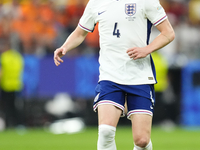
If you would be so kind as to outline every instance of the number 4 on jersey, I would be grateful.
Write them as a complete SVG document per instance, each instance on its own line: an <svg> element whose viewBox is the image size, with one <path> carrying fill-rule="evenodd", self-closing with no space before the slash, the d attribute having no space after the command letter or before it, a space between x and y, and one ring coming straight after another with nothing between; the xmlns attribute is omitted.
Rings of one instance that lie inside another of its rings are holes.
<svg viewBox="0 0 200 150"><path fill-rule="evenodd" d="M120 33L118 28L117 30L117 24L119 23L115 23L114 28L113 35L116 36L118 37L116 38L120 38Z"/></svg>

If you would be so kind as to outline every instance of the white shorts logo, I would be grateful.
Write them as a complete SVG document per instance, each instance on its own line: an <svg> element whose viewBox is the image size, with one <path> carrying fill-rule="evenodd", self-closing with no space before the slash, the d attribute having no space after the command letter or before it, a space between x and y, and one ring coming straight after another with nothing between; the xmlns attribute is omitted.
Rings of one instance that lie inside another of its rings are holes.
<svg viewBox="0 0 200 150"><path fill-rule="evenodd" d="M151 97L150 98L153 105L154 107L154 99L153 98L152 91L150 91L150 95Z"/></svg>
<svg viewBox="0 0 200 150"><path fill-rule="evenodd" d="M98 93L94 99L94 102L96 102L99 98L100 93Z"/></svg>

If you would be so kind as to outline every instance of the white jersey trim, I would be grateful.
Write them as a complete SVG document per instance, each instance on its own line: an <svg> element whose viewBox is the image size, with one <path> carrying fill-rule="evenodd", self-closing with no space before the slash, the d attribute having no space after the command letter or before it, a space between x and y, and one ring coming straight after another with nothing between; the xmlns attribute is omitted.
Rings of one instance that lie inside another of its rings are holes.
<svg viewBox="0 0 200 150"><path fill-rule="evenodd" d="M83 26L79 23L78 26L84 30L88 32L93 32L93 30L91 30Z"/></svg>
<svg viewBox="0 0 200 150"><path fill-rule="evenodd" d="M166 14L165 16L161 18L161 19L154 23L154 26L156 26L162 22L166 19L167 19L167 18Z"/></svg>

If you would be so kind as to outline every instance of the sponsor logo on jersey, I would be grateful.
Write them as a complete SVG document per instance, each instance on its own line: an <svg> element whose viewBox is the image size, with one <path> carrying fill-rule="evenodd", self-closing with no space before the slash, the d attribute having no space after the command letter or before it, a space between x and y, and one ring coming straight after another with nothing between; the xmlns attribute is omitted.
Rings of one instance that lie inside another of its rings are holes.
<svg viewBox="0 0 200 150"><path fill-rule="evenodd" d="M128 3L130 4L125 4L125 13L129 16L133 16L136 12L136 3Z"/></svg>

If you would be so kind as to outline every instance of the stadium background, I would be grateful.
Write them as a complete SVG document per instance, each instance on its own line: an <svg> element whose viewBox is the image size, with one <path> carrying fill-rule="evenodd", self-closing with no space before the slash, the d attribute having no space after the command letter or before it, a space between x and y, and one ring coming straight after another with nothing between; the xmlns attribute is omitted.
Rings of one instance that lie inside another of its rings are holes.
<svg viewBox="0 0 200 150"><path fill-rule="evenodd" d="M96 26L94 33L89 33L85 41L77 48L67 54L64 58L65 63L58 67L53 64L53 51L63 43L68 35L74 30L84 10L87 0L0 0L0 43L2 48L7 40L10 42L12 48L22 55L24 63L23 75L22 77L23 87L15 102L17 117L17 123L16 128L46 127L55 121L60 120L78 118L82 120L86 126L97 125L97 116L92 110L92 106L94 95L94 91L98 78L98 53L99 49L98 38L98 32ZM157 70L159 84L156 85L157 105L155 112L153 123L154 126L173 127L183 127L197 129L200 125L200 28L200 0L160 0L168 15L169 19L173 26L176 34L176 39L169 45L157 52L153 54ZM3 120L5 116L0 106L0 129L4 131ZM131 124L125 117L120 120L121 126ZM152 39L159 32L154 28L152 32ZM4 51L0 47L1 55Z"/></svg>

